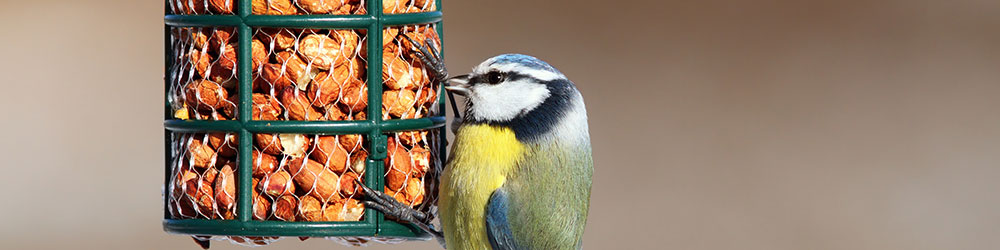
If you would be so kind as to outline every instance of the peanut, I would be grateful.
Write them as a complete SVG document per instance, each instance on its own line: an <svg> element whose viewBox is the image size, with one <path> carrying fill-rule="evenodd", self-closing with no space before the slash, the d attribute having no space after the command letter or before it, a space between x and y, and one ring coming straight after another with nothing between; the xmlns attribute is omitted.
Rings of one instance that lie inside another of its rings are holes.
<svg viewBox="0 0 1000 250"><path fill-rule="evenodd" d="M308 96L312 101L312 105L319 108L325 107L328 104L336 102L340 95L341 90L341 86L346 80L346 67L341 66L336 68L333 74L328 74L325 72L320 72L309 86L308 92Z"/></svg>
<svg viewBox="0 0 1000 250"><path fill-rule="evenodd" d="M362 82L352 79L352 81L348 83L344 90L343 95L341 99L341 103L351 112L360 112L364 111L367 107L367 98L368 100L367 88Z"/></svg>
<svg viewBox="0 0 1000 250"><path fill-rule="evenodd" d="M262 152L272 155L277 155L281 154L282 148L279 138L274 134L254 134L254 142L256 147Z"/></svg>
<svg viewBox="0 0 1000 250"><path fill-rule="evenodd" d="M341 221L340 216L342 211L343 205L339 203L334 203L326 206L322 211L322 220L325 221Z"/></svg>
<svg viewBox="0 0 1000 250"><path fill-rule="evenodd" d="M292 3L291 0L252 0L252 14L257 15L291 15L296 14L297 10Z"/></svg>
<svg viewBox="0 0 1000 250"><path fill-rule="evenodd" d="M228 96L228 92L218 84L212 81L206 80L198 80L188 84L185 89L185 94L187 105L203 111L210 111L216 109L221 109L225 106L234 104L227 100Z"/></svg>
<svg viewBox="0 0 1000 250"><path fill-rule="evenodd" d="M362 139L361 135L355 134L350 134L346 135L339 135L338 140L342 148L349 152L353 153L358 149L363 147L362 143Z"/></svg>
<svg viewBox="0 0 1000 250"><path fill-rule="evenodd" d="M307 12L311 14L327 14L342 6L340 0L295 0L296 5L297 5L301 8Z"/></svg>
<svg viewBox="0 0 1000 250"><path fill-rule="evenodd" d="M251 116L253 120L278 120L278 116L282 115L282 109L278 100L273 97L269 95L264 94L254 93L252 96L252 105Z"/></svg>
<svg viewBox="0 0 1000 250"><path fill-rule="evenodd" d="M310 157L320 163L327 167L332 171L336 173L342 173L346 170L348 154L339 144L336 136L318 136L316 141L314 150L311 151Z"/></svg>
<svg viewBox="0 0 1000 250"><path fill-rule="evenodd" d="M321 69L328 70L333 66L343 64L345 58L340 54L341 44L328 36L319 34L310 34L301 39L298 46L298 52L311 64Z"/></svg>
<svg viewBox="0 0 1000 250"><path fill-rule="evenodd" d="M336 121L339 120L345 120L346 115L344 114L338 105L334 104L329 104L324 107L326 120Z"/></svg>
<svg viewBox="0 0 1000 250"><path fill-rule="evenodd" d="M409 153L410 157L413 162L414 171L415 175L419 176L423 176L429 170L430 166L430 152L422 147L416 146L411 149Z"/></svg>
<svg viewBox="0 0 1000 250"><path fill-rule="evenodd" d="M273 216L281 220L288 221L295 221L295 216L297 209L298 202L295 196L291 195L285 195L281 196L274 201L274 205Z"/></svg>
<svg viewBox="0 0 1000 250"><path fill-rule="evenodd" d="M312 196L303 196L300 200L299 207L299 211L302 219L306 221L323 221L323 203L319 201L319 200Z"/></svg>
<svg viewBox="0 0 1000 250"><path fill-rule="evenodd" d="M233 1L231 0L209 0L212 11L216 12L220 14L233 14Z"/></svg>
<svg viewBox="0 0 1000 250"><path fill-rule="evenodd" d="M383 107L387 110L390 115L397 117L402 117L406 114L414 113L415 94L412 90L406 89L401 90L395 90L385 91L383 94Z"/></svg>
<svg viewBox="0 0 1000 250"><path fill-rule="evenodd" d="M283 149L282 152L283 154L298 158L304 156L310 144L309 138L301 134L278 134L279 139Z"/></svg>
<svg viewBox="0 0 1000 250"><path fill-rule="evenodd" d="M188 55L188 59L195 69L199 76L206 77L206 71L210 68L211 56L207 53L197 50L191 50Z"/></svg>
<svg viewBox="0 0 1000 250"><path fill-rule="evenodd" d="M272 172L277 169L278 163L275 157L271 155L262 153L261 151L254 150L252 154L252 167L253 171L252 175L255 177L261 177L267 174Z"/></svg>
<svg viewBox="0 0 1000 250"><path fill-rule="evenodd" d="M258 184L259 182L257 178L253 178L252 188L253 202L253 218L256 220L266 220L268 216L271 206L269 200L267 199L257 191Z"/></svg>
<svg viewBox="0 0 1000 250"><path fill-rule="evenodd" d="M197 181L194 188L195 188L196 192L194 195L189 198L194 199L196 206L196 210L200 215L211 219L215 218L214 208L213 191L211 183L205 183L201 181Z"/></svg>
<svg viewBox="0 0 1000 250"><path fill-rule="evenodd" d="M296 36L291 30L287 29L280 29L264 28L261 33L259 33L258 38L265 44L269 51L275 52L288 49L292 47L296 44Z"/></svg>
<svg viewBox="0 0 1000 250"><path fill-rule="evenodd" d="M209 39L209 46L212 51L218 51L222 49L231 42L232 38L232 34L235 32L235 28L227 27L220 27L212 29L212 33Z"/></svg>
<svg viewBox="0 0 1000 250"><path fill-rule="evenodd" d="M339 176L335 173L326 168L321 164L312 160L298 158L290 161L288 167L293 177L293 180L309 194L325 202L338 199L337 194L339 187L337 183Z"/></svg>
<svg viewBox="0 0 1000 250"><path fill-rule="evenodd" d="M366 162L368 155L366 151L362 150L358 150L358 151L354 153L351 157L351 170L357 173L362 174L365 172Z"/></svg>
<svg viewBox="0 0 1000 250"><path fill-rule="evenodd" d="M400 13L404 13L405 7L407 0L382 0L383 6L383 13L389 13L393 14Z"/></svg>
<svg viewBox="0 0 1000 250"><path fill-rule="evenodd" d="M331 30L331 35L334 39L340 46L339 53L340 51L340 59L345 59L350 58L355 54L356 50L359 45L359 37L356 32L352 30L342 29L336 30ZM345 62L337 62L336 65L340 65Z"/></svg>
<svg viewBox="0 0 1000 250"><path fill-rule="evenodd" d="M236 50L236 46L233 44L228 44L223 47L221 47L219 52L220 56L217 63L224 69L229 71L233 71L236 67L237 61Z"/></svg>
<svg viewBox="0 0 1000 250"><path fill-rule="evenodd" d="M215 165L216 160L216 154L214 150L209 146L203 143L201 139L191 138L189 142L187 147L189 156L189 164L194 167L199 168L204 168Z"/></svg>
<svg viewBox="0 0 1000 250"><path fill-rule="evenodd" d="M413 73L410 66L400 58L394 56L390 61L387 57L383 59L383 79L385 83L390 89L395 90L406 88L412 88L416 86L413 81Z"/></svg>
<svg viewBox="0 0 1000 250"><path fill-rule="evenodd" d="M257 39L253 39L251 42L251 50L252 64L251 68L254 70L258 69L261 64L267 63L268 57L267 52L264 45L261 41Z"/></svg>
<svg viewBox="0 0 1000 250"><path fill-rule="evenodd" d="M415 146L423 140L427 133L426 131L408 131L402 132L397 133L399 139L404 145L412 147Z"/></svg>
<svg viewBox="0 0 1000 250"><path fill-rule="evenodd" d="M353 197L360 192L360 188L355 181L362 181L357 174L353 172L346 172L341 176L340 183L340 190L344 197Z"/></svg>
<svg viewBox="0 0 1000 250"><path fill-rule="evenodd" d="M236 188L236 181L233 168L234 164L226 164L220 171L219 177L215 182L215 198L220 213L224 219L234 219Z"/></svg>
<svg viewBox="0 0 1000 250"><path fill-rule="evenodd" d="M232 157L236 156L238 145L238 141L237 137L233 134L219 133L210 133L209 136L209 143L212 147L212 148L216 149L219 155L227 157Z"/></svg>
<svg viewBox="0 0 1000 250"><path fill-rule="evenodd" d="M343 221L359 221L364 213L364 208L363 204L360 204L357 200L352 199L346 200L344 206L340 215L340 219Z"/></svg>
<svg viewBox="0 0 1000 250"><path fill-rule="evenodd" d="M411 173L411 162L410 157L405 148L397 144L391 137L388 142L388 157L385 161L385 167L387 172L386 179L387 186L392 190L397 191L401 189Z"/></svg>
<svg viewBox="0 0 1000 250"><path fill-rule="evenodd" d="M263 66L261 72L261 77L257 80L254 81L255 89L258 89L266 93L276 94L292 85L291 78L287 77L285 73L284 67L280 64L268 63Z"/></svg>
<svg viewBox="0 0 1000 250"><path fill-rule="evenodd" d="M283 74L286 78L297 86L299 90L306 90L309 83L319 72L319 68L308 65L294 53L289 51L283 51L285 52L280 52L275 55L276 59L281 63L284 68Z"/></svg>
<svg viewBox="0 0 1000 250"><path fill-rule="evenodd" d="M398 35L399 31L399 29L394 27L388 27L383 30L383 41L382 45L385 46L391 43L396 36ZM382 6L385 7L387 6Z"/></svg>
<svg viewBox="0 0 1000 250"><path fill-rule="evenodd" d="M286 195L294 194L295 188L292 182L292 178L290 174L282 169L278 171L270 174L265 178L264 178L262 183L263 187L263 193L274 197Z"/></svg>
<svg viewBox="0 0 1000 250"><path fill-rule="evenodd" d="M318 110L315 107L311 106L306 93L301 92L294 88L288 87L281 92L281 102L285 105L288 118L292 120L320 120L324 119L324 115Z"/></svg>

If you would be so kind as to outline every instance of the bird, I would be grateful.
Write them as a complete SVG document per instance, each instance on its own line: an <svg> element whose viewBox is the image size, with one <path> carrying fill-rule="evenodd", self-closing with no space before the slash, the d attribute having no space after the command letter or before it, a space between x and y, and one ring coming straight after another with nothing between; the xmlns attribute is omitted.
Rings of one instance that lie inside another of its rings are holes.
<svg viewBox="0 0 1000 250"><path fill-rule="evenodd" d="M440 178L437 197L441 231L434 229L429 220L432 216L413 210L377 191L362 190L374 199L364 201L368 206L387 214L415 224L432 234L448 249L580 249L588 214L593 172L593 163L587 115L582 95L573 82L550 64L531 56L519 54L503 54L490 58L475 66L470 74L449 77L434 46L424 44L418 55L438 78L443 78L447 92L465 97L465 109L451 125L457 125L451 150Z"/></svg>

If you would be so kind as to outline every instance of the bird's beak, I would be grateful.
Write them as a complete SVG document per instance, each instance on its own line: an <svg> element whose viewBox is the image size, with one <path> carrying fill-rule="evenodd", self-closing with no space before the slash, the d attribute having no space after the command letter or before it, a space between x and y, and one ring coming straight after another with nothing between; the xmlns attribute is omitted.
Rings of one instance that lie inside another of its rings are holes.
<svg viewBox="0 0 1000 250"><path fill-rule="evenodd" d="M462 96L466 96L470 91L469 87L469 75L462 75L449 78L445 81L445 86L444 88L448 91Z"/></svg>

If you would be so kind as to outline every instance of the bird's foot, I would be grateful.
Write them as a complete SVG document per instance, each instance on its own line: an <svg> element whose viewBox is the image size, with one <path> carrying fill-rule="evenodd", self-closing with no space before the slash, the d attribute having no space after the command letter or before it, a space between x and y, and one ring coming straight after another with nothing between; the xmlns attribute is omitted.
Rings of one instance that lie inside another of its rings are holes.
<svg viewBox="0 0 1000 250"><path fill-rule="evenodd" d="M423 43L417 42L408 36L401 33L400 35L412 44L412 48L416 53L416 57L421 60L421 62L425 67L429 69L430 76L433 81L440 82L448 78L448 73L442 57L440 55L439 51L433 43L428 39L423 40Z"/></svg>
<svg viewBox="0 0 1000 250"><path fill-rule="evenodd" d="M442 84L449 80L449 75L443 60L438 50L433 43L429 42L429 39L425 39L422 44L417 42L408 36L401 33L400 35L412 44L417 56L421 61L429 70L431 79L436 83ZM454 113L452 125L453 132L457 131L458 126L462 123L461 114L458 109L457 103L452 92L446 92L447 96L451 103L452 112Z"/></svg>
<svg viewBox="0 0 1000 250"><path fill-rule="evenodd" d="M362 202L365 206L376 210L388 216L394 217L401 221L410 223L429 233L443 243L443 236L442 232L434 229L431 224L433 218L426 213L418 211L398 201L394 198L382 192L372 190L358 181L357 185L361 187L363 196L365 200Z"/></svg>

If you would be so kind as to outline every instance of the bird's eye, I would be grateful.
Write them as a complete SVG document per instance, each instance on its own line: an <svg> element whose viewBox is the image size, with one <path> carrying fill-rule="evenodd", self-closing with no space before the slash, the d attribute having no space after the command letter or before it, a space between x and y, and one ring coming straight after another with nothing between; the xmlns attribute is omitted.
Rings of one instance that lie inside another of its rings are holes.
<svg viewBox="0 0 1000 250"><path fill-rule="evenodd" d="M504 74L500 72L494 71L489 71L485 77L485 79L488 83L492 84L496 84L500 83L503 79L504 78Z"/></svg>

